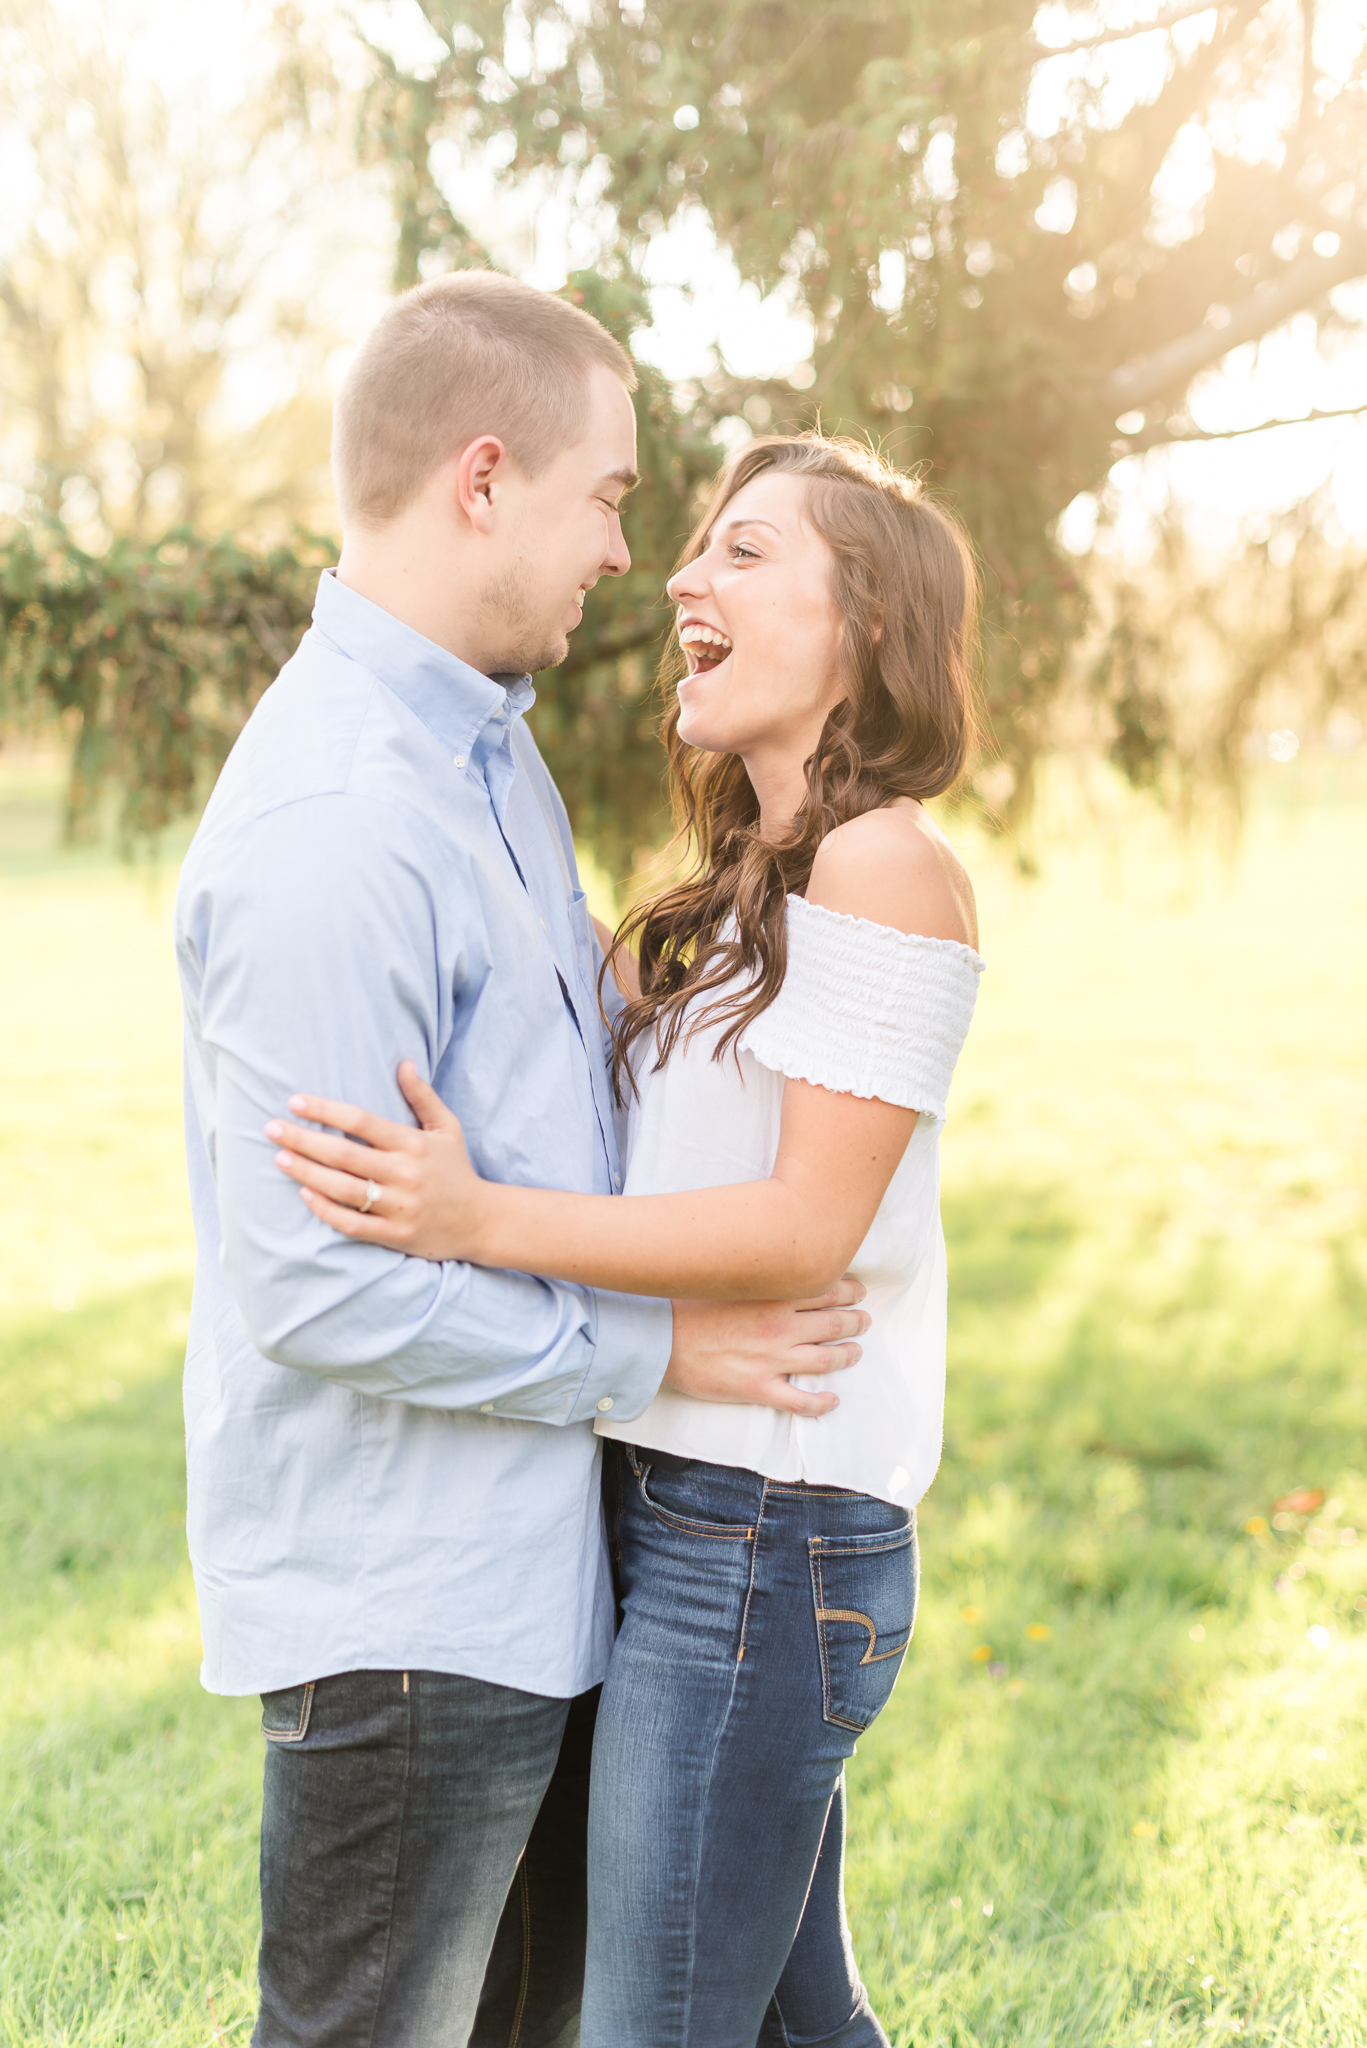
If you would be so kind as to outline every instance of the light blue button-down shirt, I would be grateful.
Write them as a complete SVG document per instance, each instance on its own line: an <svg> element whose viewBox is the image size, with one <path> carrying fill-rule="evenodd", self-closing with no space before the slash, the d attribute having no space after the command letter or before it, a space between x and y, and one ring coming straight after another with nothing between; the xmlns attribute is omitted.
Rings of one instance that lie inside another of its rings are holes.
<svg viewBox="0 0 1367 2048"><path fill-rule="evenodd" d="M256 710L229 758L184 864L175 916L186 1021L187 1142L198 1259L185 1382L190 1545L201 1609L206 1687L229 1694L265 1691L361 1667L433 1669L565 1697L602 1677L612 1632L592 1417L638 1415L655 1393L671 1348L669 1305L458 1263L432 1264L343 1238L320 1225L277 1169L263 1127L301 1087L409 1120L394 1071L410 1055L461 1119L475 1166L497 1180L608 1194L620 1185L593 938L563 807L522 719L534 696L526 678L491 682L325 573L310 632Z"/></svg>

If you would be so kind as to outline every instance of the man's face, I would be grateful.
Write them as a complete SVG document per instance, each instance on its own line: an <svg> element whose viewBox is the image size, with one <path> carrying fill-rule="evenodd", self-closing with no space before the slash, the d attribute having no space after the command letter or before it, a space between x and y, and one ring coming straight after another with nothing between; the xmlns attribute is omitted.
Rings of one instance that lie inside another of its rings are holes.
<svg viewBox="0 0 1367 2048"><path fill-rule="evenodd" d="M509 520L510 550L503 570L486 587L481 605L484 633L490 644L506 650L499 663L507 673L535 673L564 661L570 632L581 622L584 593L603 575L624 575L631 564L620 522L620 502L636 480L636 425L630 396L612 371L596 365L591 373L589 418L583 436L531 480L511 466L503 487L503 512Z"/></svg>

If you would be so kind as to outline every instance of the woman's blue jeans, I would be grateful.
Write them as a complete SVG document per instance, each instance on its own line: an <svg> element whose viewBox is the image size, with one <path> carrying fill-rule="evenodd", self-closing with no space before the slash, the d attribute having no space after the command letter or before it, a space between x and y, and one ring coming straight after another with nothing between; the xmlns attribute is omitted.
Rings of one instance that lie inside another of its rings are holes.
<svg viewBox="0 0 1367 2048"><path fill-rule="evenodd" d="M890 1696L914 1623L918 1575L914 1517L884 1502L836 1488L772 1482L752 1472L674 1459L616 1444L607 1446L607 1516L623 1614L595 1731L589 1834L589 1933L581 2048L787 2048L816 2043L887 2048L858 1976L843 1908L844 1760Z"/></svg>

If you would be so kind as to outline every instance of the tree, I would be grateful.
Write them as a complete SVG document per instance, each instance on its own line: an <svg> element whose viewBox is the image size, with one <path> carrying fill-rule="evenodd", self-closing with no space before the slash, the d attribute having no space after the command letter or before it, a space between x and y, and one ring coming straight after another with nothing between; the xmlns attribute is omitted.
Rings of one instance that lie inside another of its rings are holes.
<svg viewBox="0 0 1367 2048"><path fill-rule="evenodd" d="M1079 726L1096 725L1096 709L1105 708L1108 729L1095 737L1133 786L1159 794L1184 822L1211 799L1231 826L1241 817L1245 772L1251 759L1266 758L1268 736L1259 724L1347 731L1352 746L1361 727L1351 710L1367 701L1367 567L1358 548L1324 546L1320 509L1312 499L1217 560L1203 554L1171 519L1161 524L1156 550L1140 577L1119 573L1113 563L1099 564L1092 580L1092 633L1073 674ZM1300 738L1294 729L1271 737L1294 752Z"/></svg>
<svg viewBox="0 0 1367 2048"><path fill-rule="evenodd" d="M1085 19L1062 50L1036 39L1034 0L621 0L420 0L429 40L421 62L395 56L372 9L354 106L335 59L287 15L255 91L218 134L135 86L110 48L59 45L44 0L0 0L9 105L48 184L0 269L0 434L29 476L25 517L46 506L84 546L21 528L2 558L11 695L80 709L73 816L87 803L102 761L123 779L133 825L193 799L202 770L266 676L252 617L268 619L270 645L290 647L306 616L295 570L254 545L215 554L214 534L257 535L303 509L324 450L321 363L329 328L303 281L327 266L315 223L337 221L335 139L355 135L363 191L393 199L393 283L492 258L457 168L482 150L524 207L558 189L601 226L600 260L566 287L627 341L647 316L644 263L652 238L689 207L701 210L747 280L784 294L811 323L814 356L788 378L740 379L724 365L681 392L647 370L637 402L645 488L629 505L633 574L595 590L567 663L539 681L535 725L581 833L615 871L658 836L660 768L650 670L667 621L660 593L725 426L822 424L870 434L924 473L967 518L988 575L988 693L1008 822L1022 820L1068 666L1076 655L1126 771L1160 789L1213 769L1215 741L1186 742L1161 673L1181 625L1094 575L1095 603L1054 531L1060 512L1126 452L1197 437L1192 391L1224 354L1308 310L1326 337L1352 324L1353 302L1336 288L1367 272L1363 62L1313 0L1175 0L1146 29ZM1301 536L1284 623L1300 647L1352 641L1356 568L1330 559L1312 526ZM249 435L226 437L219 395L251 322L293 349L295 386ZM1233 773L1256 690L1292 654L1271 612L1258 660L1234 657L1220 774ZM1147 94L1117 100L1105 66L1142 31L1159 56ZM237 649L231 687L215 678L201 571ZM147 697L130 695L138 590L147 598ZM1162 570L1167 603L1205 605L1201 576ZM1336 653L1317 686L1327 702L1361 674ZM332 167L325 215L310 198L320 162ZM79 614L80 689L62 639ZM186 515L198 524L161 549L162 521ZM136 757L115 728L127 715L140 737ZM107 624L122 653L93 653Z"/></svg>
<svg viewBox="0 0 1367 2048"><path fill-rule="evenodd" d="M99 557L80 549L54 521L45 531L18 530L0 554L0 725L17 723L35 706L74 725L67 812L67 836L76 837L92 822L103 787L111 783L121 792L120 837L125 847L152 834L201 800L253 706L292 652L308 623L318 571L335 556L332 542L297 533L289 546L255 552L230 539L205 542L186 529L151 545L120 537Z"/></svg>
<svg viewBox="0 0 1367 2048"><path fill-rule="evenodd" d="M1189 410L1193 381L1230 351L1309 309L1327 332L1351 318L1333 289L1367 273L1367 114L1361 57L1334 79L1317 64L1315 0L1224 0L1216 7L1170 4L1146 26L1166 52L1155 91L1113 114L1106 52L1145 26L1086 27L1060 50L1036 39L1035 0L824 0L581 0L422 0L433 52L420 79L377 52L373 105L396 110L383 134L402 170L400 242L408 268L470 260L469 236L442 195L432 153L441 138L501 146L511 181L589 177L613 224L602 257L608 276L637 279L650 239L688 207L701 208L745 279L787 296L813 323L813 374L799 385L715 375L689 396L689 423L703 433L729 413L788 429L814 420L872 434L923 470L968 520L988 575L988 700L998 744L1015 771L1015 813L1028 808L1032 769L1085 607L1075 564L1054 539L1054 521L1076 494L1099 486L1119 453L1200 435ZM1251 151L1238 115L1252 103L1272 117L1272 132ZM1197 189L1173 196L1177 158L1205 158ZM622 648L621 617L601 621L605 647ZM1058 105L1054 125L1038 117L1043 92ZM1101 668L1097 688L1123 688Z"/></svg>
<svg viewBox="0 0 1367 2048"><path fill-rule="evenodd" d="M137 38L113 24L87 25L41 0L14 0L0 12L0 107L10 143L9 246L0 267L0 443L16 493L9 508L63 518L79 540L97 547L120 535L150 540L179 525L243 536L317 517L329 504L326 359L336 344L340 282L327 290L330 272L355 285L356 262L346 262L336 214L318 208L319 187L331 182L333 205L357 175L345 145L328 134L338 92L297 23L281 15L244 90L221 95L207 78L169 96L137 62Z"/></svg>

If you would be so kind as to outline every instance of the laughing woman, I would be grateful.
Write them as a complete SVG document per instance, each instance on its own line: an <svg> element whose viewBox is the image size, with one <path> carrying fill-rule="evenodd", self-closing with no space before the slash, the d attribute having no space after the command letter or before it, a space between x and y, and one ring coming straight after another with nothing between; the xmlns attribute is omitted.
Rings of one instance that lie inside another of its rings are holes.
<svg viewBox="0 0 1367 2048"><path fill-rule="evenodd" d="M628 1117L625 1200L502 1186L477 1177L455 1121L409 1065L400 1071L421 1132L309 1097L291 1106L350 1138L292 1129L281 1158L319 1214L340 1230L428 1258L457 1258L666 1298L798 1298L818 1293L848 1270L865 1284L871 1329L834 1406L817 1419L661 1394L634 1422L604 1420L610 1536L624 1615L599 1711L590 1820L590 1931L582 2031L585 2048L755 2048L756 2042L886 2043L855 1968L843 1911L844 1761L889 1697L913 1628L917 1585L915 1507L937 1469L942 1434L946 1279L938 1206L940 1125L982 968L969 880L922 804L956 782L971 746L976 580L960 531L914 484L853 443L806 437L751 442L729 465L669 587L685 664L667 738L692 866L687 878L635 912L616 941L615 1074Z"/></svg>

